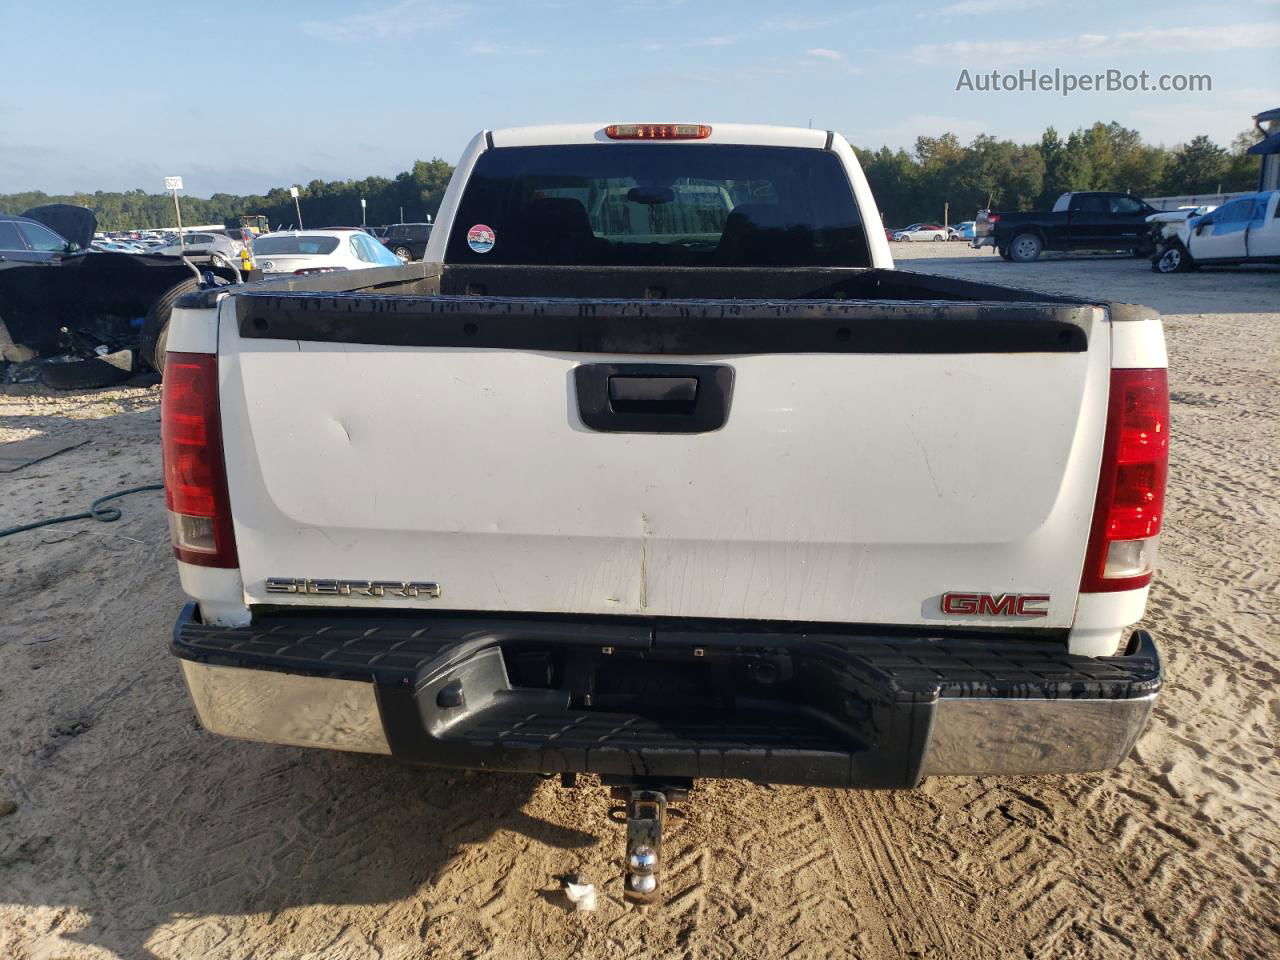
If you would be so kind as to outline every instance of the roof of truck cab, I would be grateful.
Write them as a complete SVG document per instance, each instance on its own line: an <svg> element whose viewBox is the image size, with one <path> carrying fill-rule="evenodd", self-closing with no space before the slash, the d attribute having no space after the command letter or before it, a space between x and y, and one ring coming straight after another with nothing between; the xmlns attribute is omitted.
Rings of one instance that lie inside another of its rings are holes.
<svg viewBox="0 0 1280 960"><path fill-rule="evenodd" d="M827 141L827 131L794 127L709 122L711 133L707 138L695 140L643 141L617 141L609 139L604 132L609 123L686 123L706 123L706 121L618 121L595 123L561 124L500 129L491 131L493 147L534 146L600 143L635 143L640 142L656 144L674 142L712 144L727 144L823 148Z"/></svg>

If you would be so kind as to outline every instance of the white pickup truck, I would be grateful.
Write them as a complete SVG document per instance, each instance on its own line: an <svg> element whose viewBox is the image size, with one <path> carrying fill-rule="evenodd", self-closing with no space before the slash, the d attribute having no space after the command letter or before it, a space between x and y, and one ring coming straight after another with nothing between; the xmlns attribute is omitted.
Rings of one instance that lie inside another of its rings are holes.
<svg viewBox="0 0 1280 960"><path fill-rule="evenodd" d="M1162 219L1147 218L1152 223L1153 243L1152 270L1159 273L1174 273L1206 266L1280 263L1280 191L1267 191L1236 198L1220 207L1192 216Z"/></svg>
<svg viewBox="0 0 1280 960"><path fill-rule="evenodd" d="M374 752L419 764L601 777L627 804L626 896L640 904L657 900L664 804L706 776L837 787L902 788L937 774L1021 774L1100 770L1121 762L1144 725L1163 679L1152 637L1128 628L1142 617L1162 518L1168 443L1167 363L1160 320L1147 308L1063 298L894 270L872 195L849 143L832 132L718 124L614 125L495 130L477 135L460 158L422 263L214 288L188 295L172 315L161 419L168 507L182 585L190 598L171 639L201 721L213 733L267 742Z"/></svg>

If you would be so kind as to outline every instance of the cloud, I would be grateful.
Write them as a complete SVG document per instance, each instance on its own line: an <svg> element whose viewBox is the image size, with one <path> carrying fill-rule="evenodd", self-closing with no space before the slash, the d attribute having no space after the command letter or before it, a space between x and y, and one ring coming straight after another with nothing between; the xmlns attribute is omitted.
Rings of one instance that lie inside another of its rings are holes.
<svg viewBox="0 0 1280 960"><path fill-rule="evenodd" d="M690 42L685 45L689 47L719 47L732 45L737 42L737 37L728 35L716 35L701 40Z"/></svg>
<svg viewBox="0 0 1280 960"><path fill-rule="evenodd" d="M367 40L407 39L428 31L449 25L461 19L467 11L466 6L425 0L401 0L401 2L381 8L327 20L309 20L302 23L302 31L313 38L338 42L356 42Z"/></svg>
<svg viewBox="0 0 1280 960"><path fill-rule="evenodd" d="M848 63L843 53L826 48L810 48L804 52L808 59L801 61L812 69L820 65L824 67L828 65L849 75L860 75L864 72L862 68Z"/></svg>
<svg viewBox="0 0 1280 960"><path fill-rule="evenodd" d="M1267 49L1280 46L1280 24L1259 23L1197 28L1157 28L1113 34L1086 34L1051 40L963 41L915 46L911 58L921 64L949 64L957 61L978 62L994 65L1045 59L1052 57L1116 56L1131 60L1136 49L1160 55L1201 51L1221 52L1236 49Z"/></svg>
<svg viewBox="0 0 1280 960"><path fill-rule="evenodd" d="M769 18L760 23L760 29L765 32L795 32L808 31L826 28L835 25L858 15L859 11L850 11L845 13L821 17L791 17Z"/></svg>
<svg viewBox="0 0 1280 960"><path fill-rule="evenodd" d="M488 41L478 41L469 45L466 49L468 53L488 55L538 56L547 53L543 48L500 43L495 43Z"/></svg>
<svg viewBox="0 0 1280 960"><path fill-rule="evenodd" d="M961 0L942 8L939 12L943 14L962 15L977 15L998 12L1014 12L1042 7L1047 5L1053 0Z"/></svg>

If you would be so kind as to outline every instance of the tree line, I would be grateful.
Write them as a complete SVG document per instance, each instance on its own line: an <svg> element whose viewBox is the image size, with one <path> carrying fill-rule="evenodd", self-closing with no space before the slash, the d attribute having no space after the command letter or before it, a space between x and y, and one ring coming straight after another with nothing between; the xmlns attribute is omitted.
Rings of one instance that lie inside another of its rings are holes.
<svg viewBox="0 0 1280 960"><path fill-rule="evenodd" d="M1226 149L1202 134L1173 149L1144 143L1138 132L1116 123L1097 123L1062 136L1050 126L1038 142L1026 145L981 134L965 145L952 133L918 137L914 149L856 149L887 225L899 225L915 220L942 219L944 203L949 203L952 222L970 218L976 210L990 204L1004 211L1048 206L1062 192L1072 190L1118 190L1145 197L1252 190L1257 185L1258 159L1245 153L1259 138L1255 130L1245 131ZM360 224L360 198L366 199L369 225L419 221L436 214L453 167L439 158L415 162L411 169L394 176L337 181L314 180L299 190L304 224L313 227ZM0 195L0 210L15 213L46 203L71 203L93 208L103 231L173 227L175 223L171 195L140 190L52 196L38 191ZM297 218L289 187L276 187L264 195L215 194L208 198L182 196L183 222L192 224L219 223L242 214L264 214L273 227L295 225Z"/></svg>
<svg viewBox="0 0 1280 960"><path fill-rule="evenodd" d="M989 206L1009 211L1048 207L1063 192L1079 190L1125 191L1144 197L1256 190L1260 159L1245 152L1261 138L1254 129L1239 134L1227 150L1202 134L1174 148L1145 144L1137 131L1115 123L1096 123L1063 136L1053 127L1046 128L1038 144L1020 144L981 134L964 146L954 134L918 138L913 151L883 147L874 152L855 148L888 225L898 225L921 219L941 220L944 203L949 203L952 222L971 218L977 210Z"/></svg>
<svg viewBox="0 0 1280 960"><path fill-rule="evenodd" d="M409 170L390 178L374 176L362 180L328 181L315 180L299 188L303 225L310 227L361 225L361 197L367 202L366 219L369 225L420 221L436 213L453 170L451 165L438 158L428 161L416 161ZM172 194L140 190L50 195L37 191L0 195L0 211L16 213L47 203L68 203L88 207L96 213L100 230L109 231L132 229L174 228L176 224ZM288 186L274 188L263 195L240 195L217 193L208 198L180 195L183 225L221 223L244 214L265 215L273 228L295 226L298 218Z"/></svg>

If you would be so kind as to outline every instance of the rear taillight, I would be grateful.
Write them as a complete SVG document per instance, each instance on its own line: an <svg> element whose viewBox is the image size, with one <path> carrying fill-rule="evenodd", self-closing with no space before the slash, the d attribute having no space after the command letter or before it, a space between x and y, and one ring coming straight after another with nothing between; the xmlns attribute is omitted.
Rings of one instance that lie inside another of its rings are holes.
<svg viewBox="0 0 1280 960"><path fill-rule="evenodd" d="M169 352L166 357L162 390L161 432L166 498L174 551L179 560L205 566L231 568L238 564L230 511L220 429L216 355Z"/></svg>
<svg viewBox="0 0 1280 960"><path fill-rule="evenodd" d="M1092 528L1081 586L1081 592L1111 592L1141 588L1150 583L1163 515L1167 477L1169 410L1167 372L1163 369L1124 369L1111 371L1110 393L1102 462Z"/></svg>
<svg viewBox="0 0 1280 960"><path fill-rule="evenodd" d="M701 124L615 124L605 127L605 133L608 138L616 140L680 140L705 139L711 135L711 126Z"/></svg>

